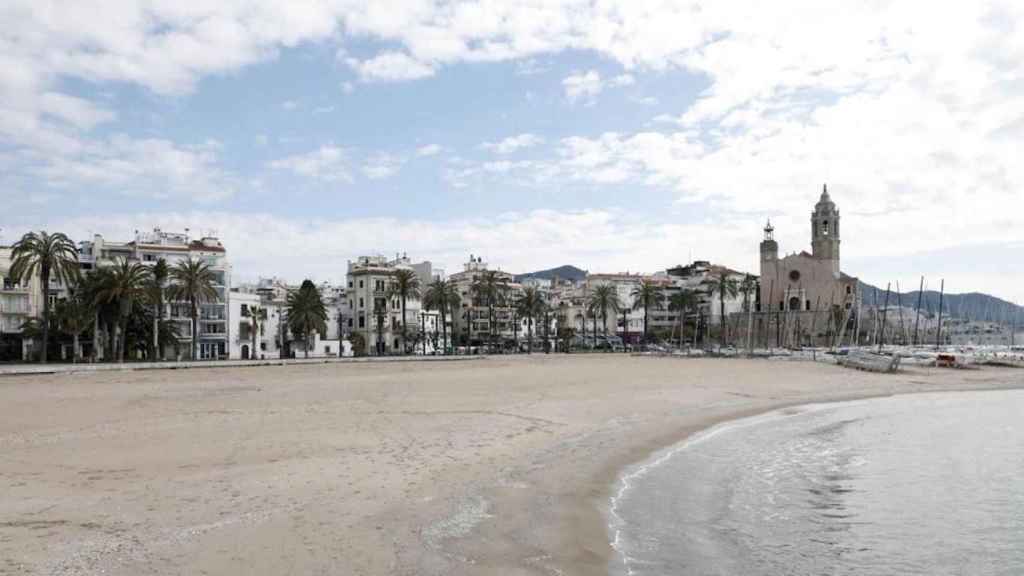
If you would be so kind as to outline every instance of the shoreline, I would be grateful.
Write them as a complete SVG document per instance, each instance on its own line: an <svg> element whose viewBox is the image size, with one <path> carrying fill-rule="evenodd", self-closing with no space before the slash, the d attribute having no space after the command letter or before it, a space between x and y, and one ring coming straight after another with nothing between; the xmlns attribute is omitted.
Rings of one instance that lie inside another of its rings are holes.
<svg viewBox="0 0 1024 576"><path fill-rule="evenodd" d="M545 503L557 509L553 515L563 517L565 530L560 538L546 532L552 543L535 556L549 561L523 574L549 574L572 575L615 574L611 568L618 555L613 547L610 526L610 502L624 473L649 461L659 453L681 444L701 433L732 422L754 418L775 412L807 405L840 403L915 394L1024 389L1024 374L1003 368L991 368L968 372L918 367L906 369L896 374L873 374L854 371L832 365L838 373L871 378L882 384L882 388L815 393L796 399L772 399L749 406L737 405L660 428L653 431L644 431L633 438L621 438L614 454L600 461L580 485L581 489L558 501ZM484 571L487 575L509 573L511 566L506 565L501 569ZM653 361L694 362L686 358L652 358ZM780 363L771 365L786 369L794 364ZM479 538L490 539L494 534L486 532ZM738 362L758 362L758 359L743 359ZM511 503L522 505L520 499L511 499ZM721 358L699 361L722 362ZM564 546L562 555L553 553ZM555 560L564 556L564 563ZM458 551L465 552L465 548L459 546ZM921 376L932 379L921 381Z"/></svg>
<svg viewBox="0 0 1024 576"><path fill-rule="evenodd" d="M8 457L0 462L0 486L11 496L0 503L0 556L18 563L0 566L0 572L85 574L288 573L535 575L607 574L614 558L606 512L621 472L713 425L796 405L925 391L1024 388L1024 372L1002 369L967 371L915 368L893 375L870 374L825 364L736 359L534 355L530 357L488 357L488 362L350 363L291 365L277 369L121 371L27 376L6 380L0 388L0 444Z"/></svg>
<svg viewBox="0 0 1024 576"><path fill-rule="evenodd" d="M647 472L648 467L657 466L664 459L670 458L678 452L684 450L694 442L698 442L720 430L759 424L761 418L792 409L825 405L829 405L924 394L941 394L971 392L993 392L1003 390L1024 390L1024 384L1012 384L980 387L944 387L940 389L920 389L874 394L787 403L741 412L715 420L706 426L692 431L688 431L677 439L666 444L657 444L645 456L617 467L607 493L607 503L598 509L602 517L610 552L607 557L609 569L605 572L611 576L621 576L621 572L610 570L612 562L622 558L622 553L616 546L617 532L612 525L616 518L615 503L630 488L625 479Z"/></svg>

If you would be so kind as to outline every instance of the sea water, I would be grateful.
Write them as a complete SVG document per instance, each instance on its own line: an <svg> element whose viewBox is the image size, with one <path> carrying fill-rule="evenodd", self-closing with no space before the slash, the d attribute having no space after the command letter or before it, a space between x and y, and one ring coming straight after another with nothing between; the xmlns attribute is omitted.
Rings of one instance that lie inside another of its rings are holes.
<svg viewBox="0 0 1024 576"><path fill-rule="evenodd" d="M666 450L622 474L611 501L610 530L617 556L610 567L611 574L650 575L972 575L1024 575L1024 390L903 395L886 398L788 409L716 427Z"/></svg>

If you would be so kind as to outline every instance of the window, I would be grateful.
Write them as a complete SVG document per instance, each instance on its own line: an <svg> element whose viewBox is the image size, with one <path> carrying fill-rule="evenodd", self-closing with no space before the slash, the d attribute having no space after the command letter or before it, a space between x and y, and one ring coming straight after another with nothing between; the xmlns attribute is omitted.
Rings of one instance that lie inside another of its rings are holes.
<svg viewBox="0 0 1024 576"><path fill-rule="evenodd" d="M800 300L796 297L792 297L789 301L789 309L792 311L799 311L800 307Z"/></svg>
<svg viewBox="0 0 1024 576"><path fill-rule="evenodd" d="M242 317L248 317L249 315L249 309L247 304L242 304L241 307L241 313Z"/></svg>
<svg viewBox="0 0 1024 576"><path fill-rule="evenodd" d="M331 354L331 347L329 346L325 346L325 353L327 354Z"/></svg>
<svg viewBox="0 0 1024 576"><path fill-rule="evenodd" d="M362 314L359 318L359 328L365 328L365 316L362 316Z"/></svg>
<svg viewBox="0 0 1024 576"><path fill-rule="evenodd" d="M260 346L261 351L265 351L267 350L267 346L266 342L262 342L261 341Z"/></svg>
<svg viewBox="0 0 1024 576"><path fill-rule="evenodd" d="M350 281L348 283L348 288L353 288L353 283L354 282Z"/></svg>
<svg viewBox="0 0 1024 576"><path fill-rule="evenodd" d="M352 318L348 318L347 323L348 327L351 328L353 327L353 320Z"/></svg>
<svg viewBox="0 0 1024 576"><path fill-rule="evenodd" d="M848 285L847 287L846 285L846 293L847 295L851 295L852 293L852 287Z"/></svg>
<svg viewBox="0 0 1024 576"><path fill-rule="evenodd" d="M145 254L143 257L144 261L156 261L156 256L151 254Z"/></svg>
<svg viewBox="0 0 1024 576"><path fill-rule="evenodd" d="M359 288L363 288L364 287L364 283L363 280L360 280L359 283Z"/></svg>
<svg viewBox="0 0 1024 576"><path fill-rule="evenodd" d="M364 300L363 298L359 298L359 308L364 308Z"/></svg>
<svg viewBox="0 0 1024 576"><path fill-rule="evenodd" d="M806 311L810 311L811 309L811 302L808 298L806 301L805 307Z"/></svg>
<svg viewBox="0 0 1024 576"><path fill-rule="evenodd" d="M793 270L789 273L789 277L792 282L797 282L800 280L801 276L800 272L797 270Z"/></svg>
<svg viewBox="0 0 1024 576"><path fill-rule="evenodd" d="M829 222L826 220L822 222L821 231L822 229L822 235L824 236L828 236L829 234Z"/></svg>

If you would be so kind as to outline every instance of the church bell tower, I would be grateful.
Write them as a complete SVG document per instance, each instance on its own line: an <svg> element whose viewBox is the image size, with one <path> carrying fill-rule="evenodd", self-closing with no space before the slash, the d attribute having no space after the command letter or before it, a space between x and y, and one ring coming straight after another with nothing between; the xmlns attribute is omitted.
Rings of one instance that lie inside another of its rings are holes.
<svg viewBox="0 0 1024 576"><path fill-rule="evenodd" d="M835 270L838 274L840 255L840 213L832 201L825 185L821 196L812 213L812 253L815 258L833 261Z"/></svg>

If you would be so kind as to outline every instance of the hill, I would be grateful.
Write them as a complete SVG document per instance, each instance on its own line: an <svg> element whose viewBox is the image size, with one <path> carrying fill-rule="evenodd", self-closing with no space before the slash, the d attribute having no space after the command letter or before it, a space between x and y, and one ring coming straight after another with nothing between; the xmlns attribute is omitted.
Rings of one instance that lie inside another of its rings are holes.
<svg viewBox="0 0 1024 576"><path fill-rule="evenodd" d="M525 279L529 278L550 279L557 277L561 279L576 281L581 281L585 279L587 275L587 271L570 265L565 265L554 268L515 275L516 282L520 282Z"/></svg>
<svg viewBox="0 0 1024 576"><path fill-rule="evenodd" d="M991 295L973 292L974 293L952 294L947 293L942 296L942 305L945 313L955 317L979 321L999 322L1024 326L1024 308ZM883 306L887 291L861 282L860 288L864 304ZM889 293L889 302L891 306L901 303L906 307L916 308L918 304L919 292L915 291L896 294L895 290ZM937 313L939 307L940 295L939 291L925 290L921 296L921 308L923 312Z"/></svg>

